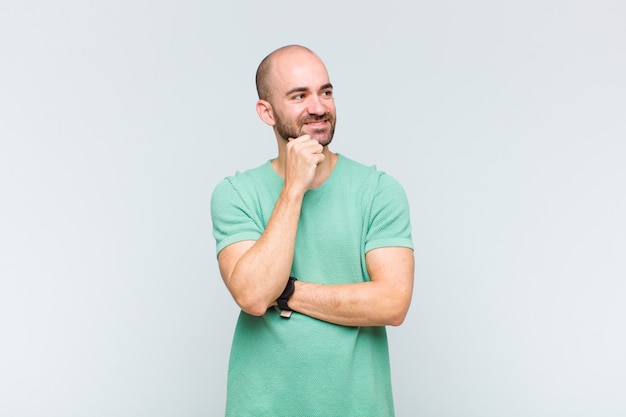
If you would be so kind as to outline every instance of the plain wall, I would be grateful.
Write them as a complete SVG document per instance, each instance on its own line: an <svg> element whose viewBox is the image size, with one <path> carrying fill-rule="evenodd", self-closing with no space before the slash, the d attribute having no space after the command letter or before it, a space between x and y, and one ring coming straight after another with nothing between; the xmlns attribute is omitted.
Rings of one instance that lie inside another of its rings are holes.
<svg viewBox="0 0 626 417"><path fill-rule="evenodd" d="M397 416L489 417L626 416L626 219L626 3L619 1L537 1L241 2L116 0L104 2L4 0L0 8L0 417L223 416L229 347L238 311L218 275L209 211L210 192L223 177L267 161L276 154L274 134L255 114L254 72L260 60L274 48L293 43L308 45L326 61L334 87L339 121L331 149L392 174L404 185L410 201L416 256L416 282L412 307L403 326L389 329Z"/></svg>

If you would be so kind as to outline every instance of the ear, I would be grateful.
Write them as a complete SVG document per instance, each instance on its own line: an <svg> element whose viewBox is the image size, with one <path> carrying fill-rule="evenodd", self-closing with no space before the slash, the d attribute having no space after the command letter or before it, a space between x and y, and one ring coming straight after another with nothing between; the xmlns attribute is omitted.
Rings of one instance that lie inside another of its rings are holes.
<svg viewBox="0 0 626 417"><path fill-rule="evenodd" d="M256 104L256 110L258 115L264 122L270 126L274 126L275 124L274 116L271 104L265 100L259 100Z"/></svg>

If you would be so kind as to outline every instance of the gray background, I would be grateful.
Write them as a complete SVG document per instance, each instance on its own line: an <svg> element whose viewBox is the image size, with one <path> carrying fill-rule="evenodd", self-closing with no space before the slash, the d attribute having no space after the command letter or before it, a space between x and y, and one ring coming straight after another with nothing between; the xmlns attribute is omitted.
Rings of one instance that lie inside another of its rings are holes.
<svg viewBox="0 0 626 417"><path fill-rule="evenodd" d="M210 192L222 177L262 163L276 153L272 131L256 117L253 76L258 63L268 52L284 44L299 43L309 46L326 61L335 89L339 123L332 149L391 173L404 184L411 203L417 266L414 300L405 325L389 329L397 416L626 416L626 258L626 170L626 3L619 0L573 1L300 2L120 1L1 1L0 18L0 416L217 416L223 414L228 353L237 311L217 272L209 213Z"/></svg>

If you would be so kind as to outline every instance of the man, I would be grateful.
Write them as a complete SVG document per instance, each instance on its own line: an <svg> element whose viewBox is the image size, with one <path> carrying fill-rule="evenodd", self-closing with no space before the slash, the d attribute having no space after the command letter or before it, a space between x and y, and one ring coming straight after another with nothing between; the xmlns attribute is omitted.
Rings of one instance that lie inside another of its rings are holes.
<svg viewBox="0 0 626 417"><path fill-rule="evenodd" d="M258 167L226 178L213 191L211 206L220 272L228 289L241 310L233 341L228 375L227 416L335 416L384 417L394 415L385 325L401 325L408 310L412 295L414 266L408 203L403 189L392 177L329 150L335 129L336 113L331 82L324 64L316 54L303 46L290 45L274 51L260 63L256 79L259 98L256 107L259 117L274 130L278 147L278 157Z"/></svg>

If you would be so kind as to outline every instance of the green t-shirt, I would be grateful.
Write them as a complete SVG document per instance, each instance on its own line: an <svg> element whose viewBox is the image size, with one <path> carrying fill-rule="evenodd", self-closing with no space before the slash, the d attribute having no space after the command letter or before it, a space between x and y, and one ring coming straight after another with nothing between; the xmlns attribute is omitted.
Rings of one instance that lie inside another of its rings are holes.
<svg viewBox="0 0 626 417"><path fill-rule="evenodd" d="M260 318L241 312L236 327L231 350L228 378L226 416L231 417L385 417L394 415L386 331L384 327L346 327L325 322L294 312L289 320L280 318L278 309L271 308ZM380 247L399 246L412 248L408 203L403 189L395 179L373 167L367 167L340 155L332 175L319 187L305 194L298 227L294 257L291 274L300 280L325 284L356 283L370 280L365 263L365 252ZM230 244L244 240L258 240L268 222L284 182L268 162L261 166L227 178L218 184L212 195L211 209L218 252Z"/></svg>

